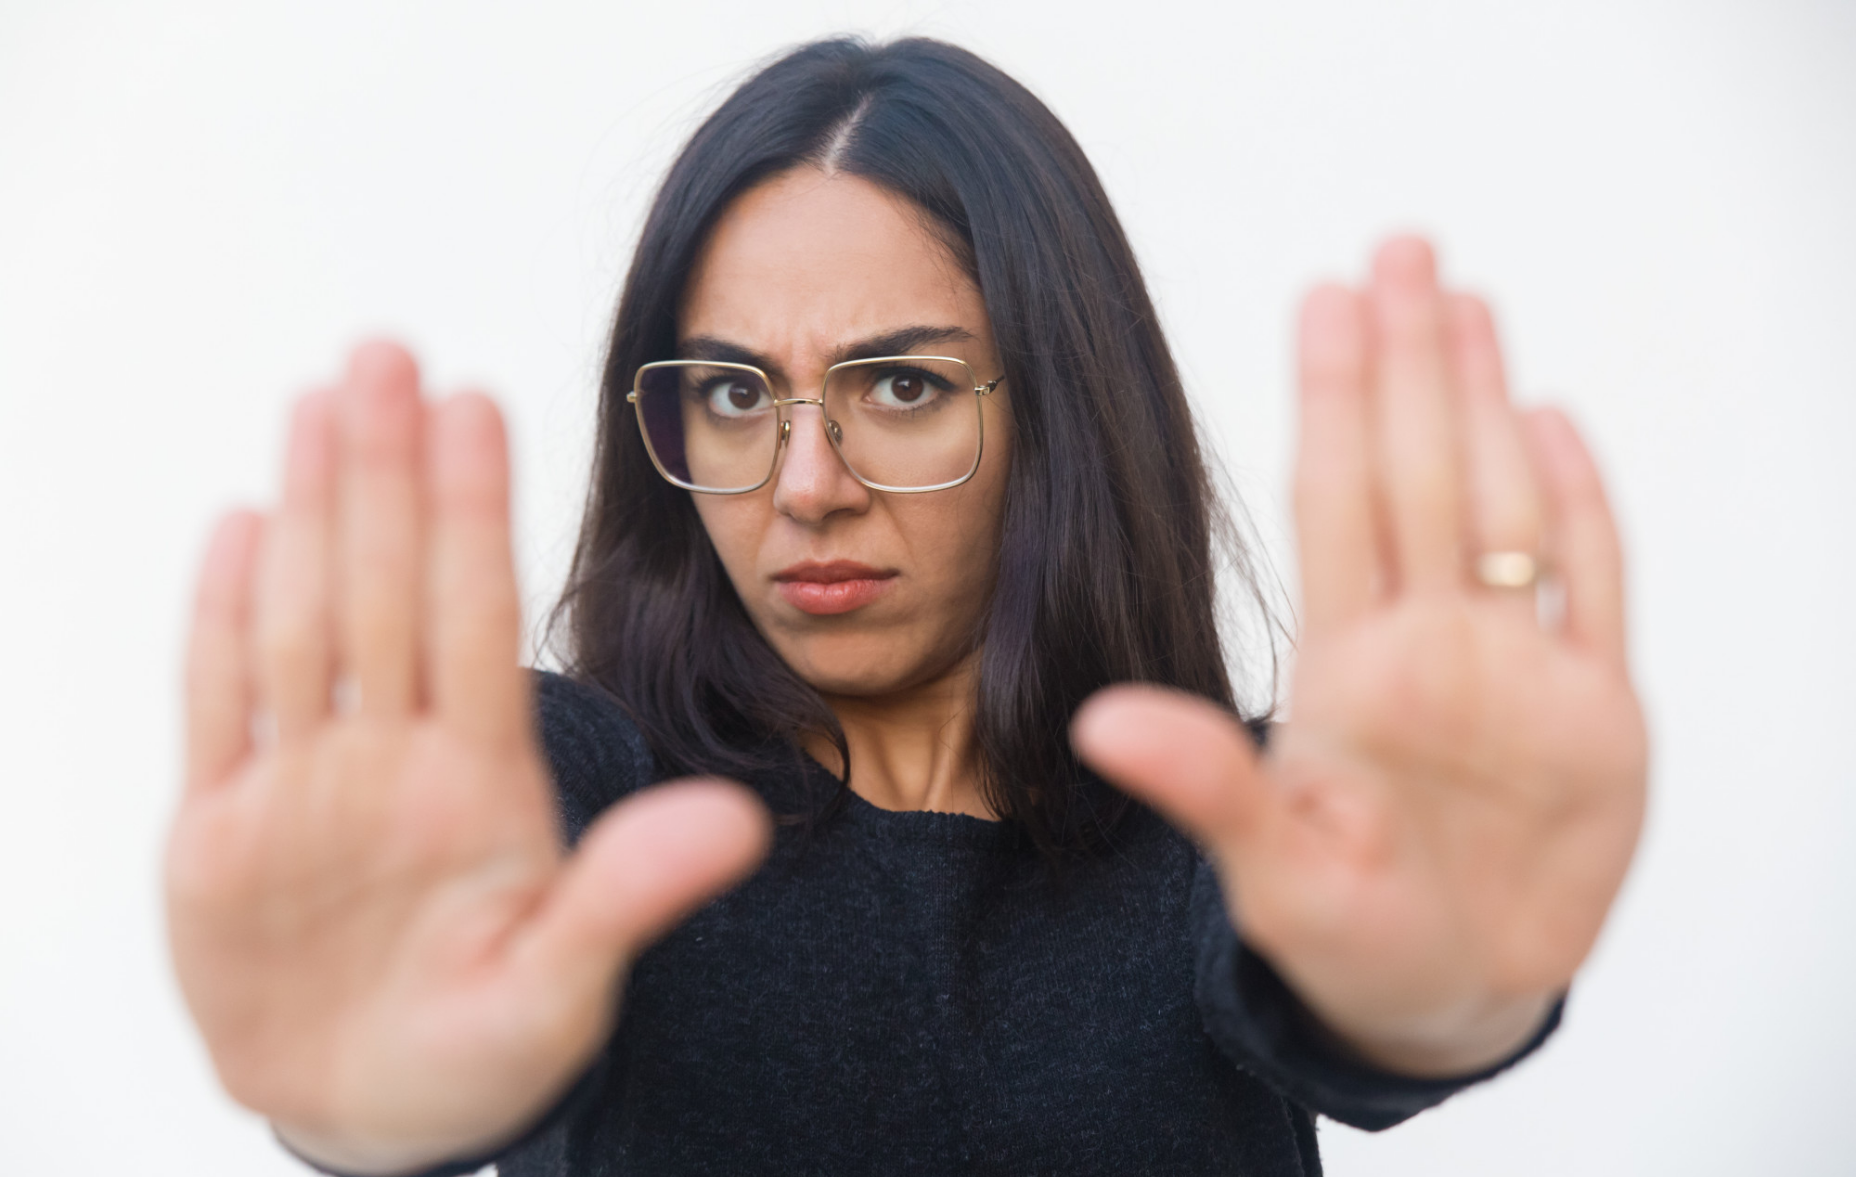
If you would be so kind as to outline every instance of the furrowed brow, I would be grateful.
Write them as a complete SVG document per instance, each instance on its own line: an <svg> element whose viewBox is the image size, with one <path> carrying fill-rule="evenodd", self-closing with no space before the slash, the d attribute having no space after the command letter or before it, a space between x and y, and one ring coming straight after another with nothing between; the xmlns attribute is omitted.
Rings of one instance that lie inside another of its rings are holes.
<svg viewBox="0 0 1856 1177"><path fill-rule="evenodd" d="M925 349L943 344L973 341L976 337L970 330L956 326L911 325L842 345L831 353L827 365L853 360L921 353ZM678 347L679 358L702 361L747 364L761 369L771 377L784 377L779 364L770 357L745 346L723 338L705 335L686 338Z"/></svg>
<svg viewBox="0 0 1856 1177"><path fill-rule="evenodd" d="M714 336L697 336L682 341L678 348L679 357L688 360L745 364L760 368L771 376L780 375L779 368L770 358L744 346Z"/></svg>
<svg viewBox="0 0 1856 1177"><path fill-rule="evenodd" d="M975 337L972 332L957 326L912 325L841 346L833 352L830 362L835 364L852 360L914 354L920 354L923 350L939 344L974 341Z"/></svg>

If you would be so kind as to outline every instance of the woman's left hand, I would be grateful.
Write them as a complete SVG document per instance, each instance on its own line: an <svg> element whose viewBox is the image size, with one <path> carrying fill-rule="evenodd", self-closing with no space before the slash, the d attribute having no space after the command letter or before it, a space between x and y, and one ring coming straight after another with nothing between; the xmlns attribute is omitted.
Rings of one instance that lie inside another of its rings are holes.
<svg viewBox="0 0 1856 1177"><path fill-rule="evenodd" d="M1288 716L1263 756L1234 719L1206 702L1152 687L1111 687L1079 712L1072 737L1087 762L1192 834L1218 870L1227 904L1247 943L1266 956L1324 1024L1369 1061L1410 1074L1463 1074L1501 1059L1526 1041L1590 950L1636 846L1645 801L1646 733L1627 670L1620 546L1595 466L1570 422L1554 409L1518 413L1509 404L1490 315L1478 299L1439 290L1429 246L1402 238L1380 248L1367 289L1319 288L1305 301L1300 332L1302 425L1295 489L1304 615ZM1477 576L1480 555L1516 551L1541 558L1564 595L1560 618L1543 626L1532 588L1491 587Z"/></svg>

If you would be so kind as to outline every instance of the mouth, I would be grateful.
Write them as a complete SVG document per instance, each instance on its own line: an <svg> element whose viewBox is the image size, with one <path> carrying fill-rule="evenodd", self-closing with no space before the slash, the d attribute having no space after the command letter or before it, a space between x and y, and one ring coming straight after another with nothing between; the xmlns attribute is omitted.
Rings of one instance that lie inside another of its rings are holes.
<svg viewBox="0 0 1856 1177"><path fill-rule="evenodd" d="M851 561L805 561L782 570L772 576L782 597L795 608L808 614L821 616L846 613L870 603L887 592L899 574L895 569L882 570Z"/></svg>

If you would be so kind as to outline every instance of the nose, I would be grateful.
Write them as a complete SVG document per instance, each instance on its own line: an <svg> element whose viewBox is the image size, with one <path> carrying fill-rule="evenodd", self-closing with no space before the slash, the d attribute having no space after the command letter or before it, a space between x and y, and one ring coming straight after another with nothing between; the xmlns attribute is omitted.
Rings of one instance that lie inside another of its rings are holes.
<svg viewBox="0 0 1856 1177"><path fill-rule="evenodd" d="M869 506L872 493L853 476L827 437L822 407L811 403L788 406L787 431L774 481L774 506L777 511L806 526L817 526L839 511L863 512Z"/></svg>

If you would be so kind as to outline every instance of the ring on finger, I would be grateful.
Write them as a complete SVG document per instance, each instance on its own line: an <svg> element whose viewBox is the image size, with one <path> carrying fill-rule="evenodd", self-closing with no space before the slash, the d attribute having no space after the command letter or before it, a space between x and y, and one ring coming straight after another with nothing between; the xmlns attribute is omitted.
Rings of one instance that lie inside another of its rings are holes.
<svg viewBox="0 0 1856 1177"><path fill-rule="evenodd" d="M1534 587L1539 581L1542 573L1542 561L1530 552L1515 550L1486 552L1478 557L1475 567L1475 578L1482 586L1500 589L1526 589Z"/></svg>

